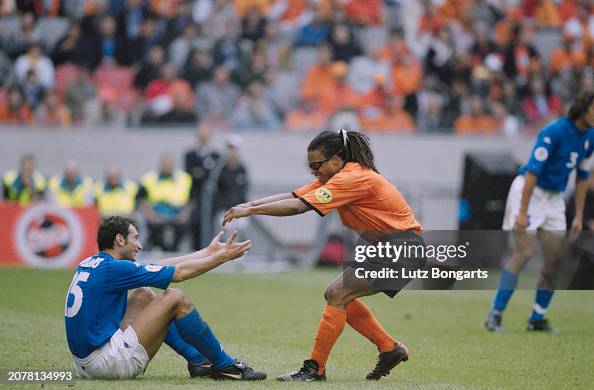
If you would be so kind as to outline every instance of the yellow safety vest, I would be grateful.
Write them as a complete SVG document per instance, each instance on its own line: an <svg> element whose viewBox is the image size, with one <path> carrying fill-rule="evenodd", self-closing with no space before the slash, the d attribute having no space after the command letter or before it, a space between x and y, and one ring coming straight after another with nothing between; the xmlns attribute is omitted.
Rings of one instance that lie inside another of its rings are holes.
<svg viewBox="0 0 594 390"><path fill-rule="evenodd" d="M120 215L127 216L131 215L135 208L136 204L136 197L138 190L138 185L132 181L126 180L121 185L114 188L107 187L104 181L96 184L94 193L99 212L101 216L114 215Z"/></svg>
<svg viewBox="0 0 594 390"><path fill-rule="evenodd" d="M72 189L63 186L63 176L55 176L50 179L49 188L58 204L63 207L72 208L84 207L92 204L93 194L92 195L93 182L91 178L84 176L79 179L79 183Z"/></svg>
<svg viewBox="0 0 594 390"><path fill-rule="evenodd" d="M144 175L141 181L142 186L146 189L148 203L152 205L159 204L166 204L173 207L180 208L184 206L189 202L192 180L189 174L180 170L175 170L171 177L160 179L158 171L151 171Z"/></svg>
<svg viewBox="0 0 594 390"><path fill-rule="evenodd" d="M33 196L30 189L24 190L23 189L20 184L20 180L18 172L13 170L6 173L3 178L3 184L8 190L8 196L6 200L17 202L20 206L25 206L31 203ZM46 180L39 172L33 172L33 188L35 193L43 193L46 188Z"/></svg>

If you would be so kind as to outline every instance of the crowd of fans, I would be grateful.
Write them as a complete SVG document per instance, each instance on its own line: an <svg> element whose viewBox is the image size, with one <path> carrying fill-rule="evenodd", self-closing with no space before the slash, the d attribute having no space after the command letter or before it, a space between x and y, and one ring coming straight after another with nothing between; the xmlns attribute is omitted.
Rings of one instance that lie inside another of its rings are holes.
<svg viewBox="0 0 594 390"><path fill-rule="evenodd" d="M184 154L184 169L176 169L174 155L170 153L162 154L157 168L147 172L137 181L123 177L121 170L116 164L106 165L105 176L95 180L81 172L76 161L67 159L62 173L47 178L35 168L35 157L27 154L22 157L18 168L4 173L2 177L2 201L23 206L42 200L67 208L96 206L100 216L120 215L127 216L138 216L146 225L148 232L147 249L158 248L165 251L178 251L183 238L188 235L194 249L202 248L203 231L209 234L222 219L222 213L232 206L246 202L249 182L246 168L241 161L239 151L241 139L238 135L229 135L223 154L209 147L209 132L201 127L197 132L197 144ZM232 227L235 231L238 226Z"/></svg>
<svg viewBox="0 0 594 390"><path fill-rule="evenodd" d="M314 129L326 126L331 118L347 113L352 125L367 130L402 132L422 131L433 132L454 131L461 134L501 132L512 135L523 129L536 129L559 114L578 91L594 88L594 5L588 0L259 0L29 0L25 1L5 0L0 9L0 124L120 126L134 124L191 123L199 121L214 127L276 129ZM562 42L546 57L538 51L534 36L549 30ZM61 30L58 22L68 21Z"/></svg>

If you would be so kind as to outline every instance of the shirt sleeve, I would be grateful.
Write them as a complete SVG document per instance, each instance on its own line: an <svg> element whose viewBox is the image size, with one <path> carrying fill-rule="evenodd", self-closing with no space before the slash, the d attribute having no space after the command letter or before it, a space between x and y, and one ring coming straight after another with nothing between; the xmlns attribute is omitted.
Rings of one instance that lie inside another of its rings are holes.
<svg viewBox="0 0 594 390"><path fill-rule="evenodd" d="M556 143L558 142L558 138L556 134L555 129L552 125L546 127L540 132L532 151L529 161L525 166L525 171L533 173L538 176L539 176L546 162L551 155Z"/></svg>
<svg viewBox="0 0 594 390"><path fill-rule="evenodd" d="M153 264L145 264L137 263L125 260L114 260L109 263L110 268L109 273L109 284L108 288L113 291L127 290L140 287L154 287L162 289L166 289L172 281L175 270L175 265L160 266Z"/></svg>
<svg viewBox="0 0 594 390"><path fill-rule="evenodd" d="M316 179L305 185L299 188L294 190L292 193L293 197L298 198L309 192L313 189L319 188L320 186L319 182Z"/></svg>
<svg viewBox="0 0 594 390"><path fill-rule="evenodd" d="M328 214L330 211L368 196L368 186L366 185L363 177L349 173L345 173L339 172L330 179L325 185L310 189L308 192L297 197L323 217Z"/></svg>

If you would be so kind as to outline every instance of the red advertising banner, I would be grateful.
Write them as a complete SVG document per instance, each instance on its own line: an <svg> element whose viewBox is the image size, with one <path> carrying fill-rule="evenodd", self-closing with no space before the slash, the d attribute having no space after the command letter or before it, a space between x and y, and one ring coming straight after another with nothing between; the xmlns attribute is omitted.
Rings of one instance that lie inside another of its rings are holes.
<svg viewBox="0 0 594 390"><path fill-rule="evenodd" d="M100 218L95 206L73 209L67 209L50 203L39 203L26 207L10 204L0 204L0 265L22 266L46 268L68 268L73 266L84 258L97 253L96 236Z"/></svg>

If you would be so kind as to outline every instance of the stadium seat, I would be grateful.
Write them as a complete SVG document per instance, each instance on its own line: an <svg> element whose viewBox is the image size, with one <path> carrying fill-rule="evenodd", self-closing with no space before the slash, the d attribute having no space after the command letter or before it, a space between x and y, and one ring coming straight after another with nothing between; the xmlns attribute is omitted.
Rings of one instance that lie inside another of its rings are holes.
<svg viewBox="0 0 594 390"><path fill-rule="evenodd" d="M71 64L64 64L56 67L55 78L55 89L59 97L62 99L68 86L78 75L81 71L75 65Z"/></svg>
<svg viewBox="0 0 594 390"><path fill-rule="evenodd" d="M118 90L117 105L128 113L130 113L134 108L138 100L138 92L133 88L129 87L124 89Z"/></svg>
<svg viewBox="0 0 594 390"><path fill-rule="evenodd" d="M271 87L271 91L275 101L280 106L279 108L283 111L289 111L291 108L296 106L299 100L299 94L301 89L300 78L294 71L284 71L278 73Z"/></svg>
<svg viewBox="0 0 594 390"><path fill-rule="evenodd" d="M372 45L376 47L382 47L388 40L388 33L386 29L381 27L368 27L360 29L358 36L359 41L362 47L366 47Z"/></svg>
<svg viewBox="0 0 594 390"><path fill-rule="evenodd" d="M545 66L547 65L551 54L555 49L561 46L562 35L559 30L549 29L542 29L534 32L533 37L533 43L540 56L541 60Z"/></svg>
<svg viewBox="0 0 594 390"><path fill-rule="evenodd" d="M94 72L93 79L99 85L110 85L122 89L133 86L134 72L131 67L108 65L103 65Z"/></svg>
<svg viewBox="0 0 594 390"><path fill-rule="evenodd" d="M65 35L69 27L69 23L67 18L57 17L43 17L38 20L38 27L42 37L41 39L44 47L47 53L51 53L56 45Z"/></svg>
<svg viewBox="0 0 594 390"><path fill-rule="evenodd" d="M5 16L0 19L0 26L3 26L0 30L0 41L7 38L19 30L19 26L20 22L19 17L15 16Z"/></svg>
<svg viewBox="0 0 594 390"><path fill-rule="evenodd" d="M301 81L304 76L309 68L317 62L317 48L313 47L298 47L293 50L291 57L291 63L292 67L298 76Z"/></svg>

